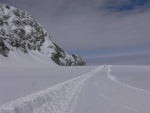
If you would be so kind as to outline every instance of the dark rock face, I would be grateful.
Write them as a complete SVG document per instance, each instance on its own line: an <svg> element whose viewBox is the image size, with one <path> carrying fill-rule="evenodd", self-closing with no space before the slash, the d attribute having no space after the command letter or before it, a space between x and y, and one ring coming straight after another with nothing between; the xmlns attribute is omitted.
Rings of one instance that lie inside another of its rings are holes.
<svg viewBox="0 0 150 113"><path fill-rule="evenodd" d="M33 18L29 13L23 11L8 5L0 4L0 54L2 54L4 56L8 56L9 51L11 51L15 48L17 48L22 51L22 52L27 54L30 51L39 51L37 52L49 51L44 53L48 55L53 61L59 65L68 65L66 66L75 65L83 65L87 64L82 60L82 58L77 55L74 55L70 56L62 49L54 43L51 41L50 36L42 26L35 20Z"/></svg>
<svg viewBox="0 0 150 113"><path fill-rule="evenodd" d="M0 39L0 54L1 54L6 57L7 57L7 54L5 54L5 49L6 47L2 39Z"/></svg>
<svg viewBox="0 0 150 113"><path fill-rule="evenodd" d="M73 59L74 57L75 63L77 66L82 66L86 65L86 62L78 55L72 54Z"/></svg>
<svg viewBox="0 0 150 113"><path fill-rule="evenodd" d="M72 56L67 56L70 58L66 58L66 54L64 50L59 47L59 46L54 43L55 47L55 51L57 52L52 53L52 57L51 57L53 61L59 65L66 66L82 66L86 65L86 62L84 61L83 60L79 55L72 54Z"/></svg>
<svg viewBox="0 0 150 113"><path fill-rule="evenodd" d="M5 42L9 43L11 46L19 48L19 49L25 53L27 53L27 49L32 50L39 50L40 52L40 47L44 41L44 37L45 33L43 30L43 29L38 23L38 22L33 19L31 15L27 13L17 9L13 7L11 7L7 5L0 5L0 36L1 40L5 40Z"/></svg>

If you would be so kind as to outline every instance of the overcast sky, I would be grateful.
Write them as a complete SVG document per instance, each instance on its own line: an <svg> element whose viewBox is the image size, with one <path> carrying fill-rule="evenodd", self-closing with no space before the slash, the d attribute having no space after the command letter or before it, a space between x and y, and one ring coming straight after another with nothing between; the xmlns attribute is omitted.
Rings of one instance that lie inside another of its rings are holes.
<svg viewBox="0 0 150 113"><path fill-rule="evenodd" d="M150 4L149 0L0 0L0 3L3 3L11 5L28 12L45 28L50 35L52 40L66 51L69 53L73 53L80 54L90 64L133 64L150 65Z"/></svg>

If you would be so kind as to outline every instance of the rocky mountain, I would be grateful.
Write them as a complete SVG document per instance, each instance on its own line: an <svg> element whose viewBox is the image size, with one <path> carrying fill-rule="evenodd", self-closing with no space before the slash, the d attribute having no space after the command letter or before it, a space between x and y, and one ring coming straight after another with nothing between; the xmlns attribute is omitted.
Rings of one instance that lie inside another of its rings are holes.
<svg viewBox="0 0 150 113"><path fill-rule="evenodd" d="M11 57L9 52L20 51L25 54L23 55L28 55L29 52L32 52L37 55L42 54L42 55L47 57L51 60L55 62L56 64L64 66L69 66L86 65L85 61L78 55L73 55L75 54L69 55L62 49L57 45L50 39L50 36L44 28L27 12L23 11L11 6L4 4L0 4L0 54L4 56L5 57Z"/></svg>

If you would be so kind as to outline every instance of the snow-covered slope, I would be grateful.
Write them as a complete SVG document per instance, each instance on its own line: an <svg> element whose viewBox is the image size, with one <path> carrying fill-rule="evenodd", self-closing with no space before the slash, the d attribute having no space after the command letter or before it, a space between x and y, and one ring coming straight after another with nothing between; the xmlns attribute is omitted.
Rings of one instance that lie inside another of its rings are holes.
<svg viewBox="0 0 150 113"><path fill-rule="evenodd" d="M134 87L127 84L125 84L119 81L120 78L124 78L125 74L123 73L118 73L119 75L123 75L118 78L114 75L112 75L112 73L113 71L118 72L119 66L113 70L113 66L110 66L103 68L101 71L94 76L89 79L85 84L85 86L81 92L74 110L74 113L99 113L148 113L150 110L150 95L149 91L143 90L137 87L135 87L136 85ZM136 68L134 66L132 67L129 66L125 69L132 69ZM142 82L138 84L145 84L143 80ZM141 72L143 71L141 66L141 68L137 68L141 70ZM135 78L136 80L136 75L131 75ZM132 70L132 74L134 74L134 71L136 70ZM134 79L134 81L138 83L138 81L135 81ZM140 75L141 77L143 76L141 75Z"/></svg>
<svg viewBox="0 0 150 113"><path fill-rule="evenodd" d="M109 113L148 113L150 110L150 93L148 90L144 89L138 88L136 84L133 86L126 84L128 82L122 83L120 78L124 78L124 74L123 72L117 70L121 67L120 66L102 66L98 67L90 67L77 68L78 72L85 69L91 71L86 74L76 77L46 89L19 99L13 101L7 104L0 106L0 113L56 113ZM130 66L122 67L122 69L129 70L127 71L132 70L132 77L136 78L135 69L141 70L140 71L141 77L145 72L149 72L150 68L150 67L142 68L144 67ZM75 68L77 67L73 67L72 74L68 73L68 77L69 76L75 75L76 70ZM138 84L145 84L145 81L140 81L142 82ZM66 70L67 73L68 68L64 67L64 71ZM118 76L113 75L112 73L117 73ZM64 76L60 74L59 76ZM57 71L58 67L56 67ZM3 73L5 72L4 70ZM139 82L138 80L137 83Z"/></svg>
<svg viewBox="0 0 150 113"><path fill-rule="evenodd" d="M74 106L72 106L73 104L76 100L76 98L80 92L83 86L85 81L91 76L98 72L99 71L101 67L98 68L86 74L75 78L65 82L61 83L57 85L44 90L27 96L11 102L0 107L0 113L38 113L71 113L73 109Z"/></svg>
<svg viewBox="0 0 150 113"><path fill-rule="evenodd" d="M11 6L3 4L0 4L0 54L4 57L8 57L12 60L14 61L19 59L20 61L27 62L31 63L32 59L35 61L44 61L50 62L52 61L60 65L85 65L85 63L80 56L76 55L71 55L73 56L68 55L66 52L53 42L50 38L50 36L44 28L28 13ZM31 59L29 61L25 58ZM3 57L3 62L4 60L4 58Z"/></svg>

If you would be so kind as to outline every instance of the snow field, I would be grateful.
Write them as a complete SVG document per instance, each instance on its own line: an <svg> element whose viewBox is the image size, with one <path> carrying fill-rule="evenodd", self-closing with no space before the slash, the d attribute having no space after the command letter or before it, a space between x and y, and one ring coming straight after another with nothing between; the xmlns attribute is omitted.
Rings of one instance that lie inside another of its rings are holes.
<svg viewBox="0 0 150 113"><path fill-rule="evenodd" d="M0 106L0 113L65 113L69 112L68 113L72 112L73 106L70 106L76 101L73 99L77 99L77 97L84 84L85 81L91 76L97 73L102 67L102 66L88 73L70 80L54 86L44 90L27 96L13 101L7 104Z"/></svg>
<svg viewBox="0 0 150 113"><path fill-rule="evenodd" d="M107 78L112 81L107 82L109 86L106 86L110 89L106 91L103 91L103 96L105 96L109 101L113 101L114 106L116 104L118 111L116 110L112 110L110 111L115 111L117 113L121 112L122 113L146 113L150 111L150 95L149 91L128 85L124 83L122 83L115 77L116 76L111 74L111 71L114 71L110 68L113 66L108 66L107 73Z"/></svg>
<svg viewBox="0 0 150 113"><path fill-rule="evenodd" d="M116 67L114 70L113 66L106 66L106 68L102 68L102 70L97 73L85 82L85 84L79 96L73 113L148 113L150 110L150 94L137 88L129 87L129 84L128 86L119 81L119 78L115 78L117 77L111 73L114 71L118 71ZM131 71L133 67L131 67ZM134 75L135 77L136 79L136 75ZM117 73L120 74L122 73ZM121 75L120 78L122 77Z"/></svg>
<svg viewBox="0 0 150 113"><path fill-rule="evenodd" d="M145 81L137 80L137 84L135 81L133 86L131 85L126 81L121 81L125 78L131 76L134 78L140 77L144 77L143 73L149 73L150 67L124 66L123 67L117 66L101 66L97 68L93 67L92 68L86 67L74 67L76 68L65 67L61 70L62 68L56 66L55 71L59 71L58 74L54 80L58 82L55 83L61 83L46 89L19 99L13 101L7 104L0 106L0 113L149 113L150 109L150 94L148 90L137 87L136 86L140 81L142 85ZM82 76L74 77L82 70L87 70L82 72ZM126 73L122 70L131 71L127 77ZM48 74L52 69L50 71L44 68L40 70L47 71ZM71 80L66 79L61 81L58 80L67 77ZM141 73L134 71L138 69ZM22 79L25 75L20 75ZM47 76L52 78L56 75L52 76ZM35 77L42 77L40 76L32 76ZM64 71L67 73L60 73ZM77 74L76 71L80 71ZM37 74L37 72L31 74ZM38 85L39 83L42 81L38 81ZM6 73L5 71L1 73ZM17 75L13 77L18 77ZM83 74L83 73L87 73L88 74ZM141 75L137 75L138 73ZM90 71L89 73L86 72ZM9 77L5 78L8 79ZM22 70L19 71L22 72Z"/></svg>
<svg viewBox="0 0 150 113"><path fill-rule="evenodd" d="M145 93L150 94L150 91L149 91L142 89L134 87L124 83L119 82L116 77L111 74L112 69L111 71L111 66L112 65L108 66L108 69L107 74L108 78L115 82L119 84L130 88L136 90L140 92L144 92Z"/></svg>

